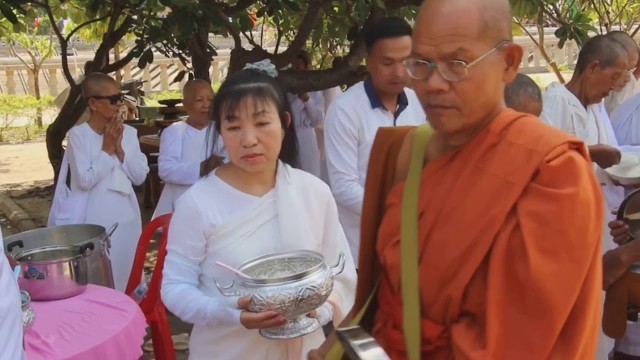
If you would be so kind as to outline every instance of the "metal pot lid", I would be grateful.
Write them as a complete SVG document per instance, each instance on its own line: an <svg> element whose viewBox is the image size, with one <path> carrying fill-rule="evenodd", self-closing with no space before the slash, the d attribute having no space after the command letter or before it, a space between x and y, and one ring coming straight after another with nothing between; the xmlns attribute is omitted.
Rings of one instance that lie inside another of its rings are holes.
<svg viewBox="0 0 640 360"><path fill-rule="evenodd" d="M238 269L254 279L239 279L242 283L252 285L267 285L278 284L301 280L321 270L324 264L324 257L320 254L313 251L300 250L264 255L248 261L239 266Z"/></svg>
<svg viewBox="0 0 640 360"><path fill-rule="evenodd" d="M640 188L630 193L624 200L619 207L617 215L617 219L625 221L628 225L630 229L631 236L635 239L640 239Z"/></svg>

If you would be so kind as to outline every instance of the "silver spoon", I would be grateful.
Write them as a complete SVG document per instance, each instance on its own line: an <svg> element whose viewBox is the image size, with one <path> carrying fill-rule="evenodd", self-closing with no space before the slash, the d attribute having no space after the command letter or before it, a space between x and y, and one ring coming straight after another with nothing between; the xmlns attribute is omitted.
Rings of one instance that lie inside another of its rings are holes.
<svg viewBox="0 0 640 360"><path fill-rule="evenodd" d="M254 278L238 270L231 266L219 261L215 261L216 264L221 267L226 269L243 278L249 279L253 279Z"/></svg>

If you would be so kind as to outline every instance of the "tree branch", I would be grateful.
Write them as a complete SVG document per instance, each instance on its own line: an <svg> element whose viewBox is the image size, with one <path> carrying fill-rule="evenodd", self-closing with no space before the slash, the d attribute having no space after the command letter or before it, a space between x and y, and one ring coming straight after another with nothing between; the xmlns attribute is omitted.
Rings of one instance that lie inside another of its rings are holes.
<svg viewBox="0 0 640 360"><path fill-rule="evenodd" d="M228 20L228 15L224 12L222 8L217 7L217 14L222 18L224 26L228 30L234 41L234 49L238 49L242 48L242 41L240 35L241 31L235 24Z"/></svg>
<svg viewBox="0 0 640 360"><path fill-rule="evenodd" d="M68 42L62 34L60 30L57 26L52 10L51 6L49 4L49 0L45 0L44 3L32 2L32 4L38 4L43 7L46 13L49 20L51 26L60 44L61 52L61 57L62 69L64 74L67 81L71 87L77 86L73 77L69 69L67 50L68 48Z"/></svg>
<svg viewBox="0 0 640 360"><path fill-rule="evenodd" d="M103 73L110 73L121 69L131 61L135 58L135 56L133 51L129 51L125 56L118 60L112 63L108 64L101 69Z"/></svg>
<svg viewBox="0 0 640 360"><path fill-rule="evenodd" d="M302 91L315 91L324 90L336 86L361 80L366 74L366 69L359 65L366 54L366 50L364 36L364 32L361 30L357 37L351 46L349 52L336 68L324 70L295 72L291 71L283 71L279 73L278 80L284 91L294 93ZM363 26L365 28L374 22L384 17L385 11L377 8L371 10L369 15Z"/></svg>
<svg viewBox="0 0 640 360"><path fill-rule="evenodd" d="M246 10L251 6L257 3L259 1L255 0L239 0L233 5L226 5L226 3L222 9L221 9L223 13L226 17L230 17L235 14L242 11Z"/></svg>
<svg viewBox="0 0 640 360"><path fill-rule="evenodd" d="M278 68L288 65L304 47L311 33L315 27L323 12L323 8L326 2L331 0L309 0L307 11L293 40L288 45L286 50L279 54L274 55L271 60Z"/></svg>
<svg viewBox="0 0 640 360"><path fill-rule="evenodd" d="M99 22L105 20L109 18L110 14L106 14L108 15L102 17L93 19L82 23L77 26L72 30L69 33L65 39L68 42L74 34L82 28L96 22Z"/></svg>

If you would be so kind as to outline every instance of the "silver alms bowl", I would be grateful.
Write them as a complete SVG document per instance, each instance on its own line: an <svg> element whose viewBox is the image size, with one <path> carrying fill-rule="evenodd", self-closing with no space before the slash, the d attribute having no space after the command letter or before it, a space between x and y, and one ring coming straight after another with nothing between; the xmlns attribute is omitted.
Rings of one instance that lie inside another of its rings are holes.
<svg viewBox="0 0 640 360"><path fill-rule="evenodd" d="M333 289L333 279L344 270L345 262L344 254L340 253L337 264L331 268L326 264L323 255L313 251L299 250L294 251L271 254L252 259L240 265L237 269L253 278L251 279L237 277L229 286L223 286L216 282L219 291L226 296L252 296L252 301L248 309L252 312L260 312L272 310L283 314L288 320L287 324L277 328L261 329L260 334L266 338L273 339L290 339L308 334L319 329L322 325L315 319L306 315L324 304Z"/></svg>

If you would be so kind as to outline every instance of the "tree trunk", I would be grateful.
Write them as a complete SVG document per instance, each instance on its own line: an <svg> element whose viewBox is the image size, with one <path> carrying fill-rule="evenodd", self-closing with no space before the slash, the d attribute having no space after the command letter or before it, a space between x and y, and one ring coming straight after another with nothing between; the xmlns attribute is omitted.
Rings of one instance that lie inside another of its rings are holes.
<svg viewBox="0 0 640 360"><path fill-rule="evenodd" d="M40 68L36 67L35 67L33 71L34 81L34 85L35 97L38 101L36 116L35 123L38 128L38 129L42 129L43 125L42 113L42 109L40 101L41 99L41 95L39 83L39 78Z"/></svg>
<svg viewBox="0 0 640 360"><path fill-rule="evenodd" d="M210 72L212 56L209 52L207 47L208 41L208 29L199 28L198 32L194 34L188 43L189 51L192 56L192 67L194 75L194 78L205 80L209 82L211 81Z"/></svg>
<svg viewBox="0 0 640 360"><path fill-rule="evenodd" d="M54 183L57 179L61 162L64 152L62 145L67 133L76 123L84 111L87 106L81 96L81 88L78 86L72 86L70 90L69 95L60 112L51 125L49 125L46 131L46 143L49 160L53 168L54 174Z"/></svg>
<svg viewBox="0 0 640 360"><path fill-rule="evenodd" d="M121 59L120 46L119 42L118 44L117 42L114 47L114 61L117 61ZM115 72L115 74L116 82L120 84L122 83L122 74L120 70L119 70Z"/></svg>

